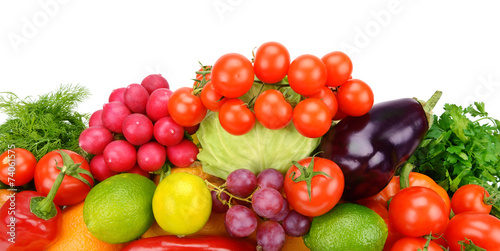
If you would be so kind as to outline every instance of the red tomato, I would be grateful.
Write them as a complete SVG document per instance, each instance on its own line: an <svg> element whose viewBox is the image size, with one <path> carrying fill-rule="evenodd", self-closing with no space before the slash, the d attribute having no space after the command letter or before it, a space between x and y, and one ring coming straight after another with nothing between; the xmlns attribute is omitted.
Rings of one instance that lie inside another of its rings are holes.
<svg viewBox="0 0 500 251"><path fill-rule="evenodd" d="M215 112L218 112L223 103L228 99L224 98L221 94L217 92L213 86L213 83L209 82L203 87L203 88L200 95L201 100L204 106L208 109Z"/></svg>
<svg viewBox="0 0 500 251"><path fill-rule="evenodd" d="M279 129L283 128L288 125L292 118L292 107L285 99L282 93L277 90L271 89L263 92L257 97L254 107L255 114L258 121L265 127L271 129Z"/></svg>
<svg viewBox="0 0 500 251"><path fill-rule="evenodd" d="M35 156L29 151L25 149L21 148L15 148L5 151L0 157L0 180L5 184L9 186L21 186L26 184L30 182L33 178L36 165L37 162Z"/></svg>
<svg viewBox="0 0 500 251"><path fill-rule="evenodd" d="M424 250L425 244L426 246L427 239L423 238L409 237L404 237L395 242L393 246L392 247L391 251L409 251ZM431 240L429 244L425 250L430 251L442 251L443 249L435 242Z"/></svg>
<svg viewBox="0 0 500 251"><path fill-rule="evenodd" d="M36 166L34 178L35 182L36 191L40 193L44 196L47 196L52 186L60 171L57 167L61 167L65 164L58 150L56 150L46 154L46 155L41 158ZM76 204L84 200L91 188L83 182L66 174L56 194L53 202L59 206ZM72 151L66 150L61 150L69 155L75 164L80 164L79 168L82 168L90 172L90 168L88 162L80 155ZM93 186L94 182L92 178L87 175L83 174L82 177L88 181Z"/></svg>
<svg viewBox="0 0 500 251"><path fill-rule="evenodd" d="M326 104L329 109L332 119L334 118L337 113L338 109L338 105L336 96L335 95L330 88L326 86L322 86L319 90L319 91L312 95L308 96L310 98L316 98L321 100Z"/></svg>
<svg viewBox="0 0 500 251"><path fill-rule="evenodd" d="M480 213L466 212L454 216L450 221L446 230L444 237L448 242L451 251L459 251L461 250L459 242L469 243L468 239L477 246L490 251L500 251L500 219L488 214Z"/></svg>
<svg viewBox="0 0 500 251"><path fill-rule="evenodd" d="M406 237L404 235L398 232L388 218L385 218L384 220L388 229L388 234L384 247L383 251L390 251L395 242L404 237Z"/></svg>
<svg viewBox="0 0 500 251"><path fill-rule="evenodd" d="M457 214L465 212L472 212L489 214L492 208L492 205L486 205L485 200L490 194L481 186L473 184L469 184L461 187L457 189L453 196L451 200L451 206L454 213Z"/></svg>
<svg viewBox="0 0 500 251"><path fill-rule="evenodd" d="M392 199L389 205L389 218L397 231L409 237L419 237L430 234L441 234L445 232L448 221L449 213L446 212L446 207L444 201L436 192L429 188L423 187L408 187L398 192Z"/></svg>
<svg viewBox="0 0 500 251"><path fill-rule="evenodd" d="M366 114L370 110L373 105L374 101L374 96L372 91L370 87L364 82L358 79L352 79L341 85L339 88L336 95L338 103L339 109L344 113L351 116L360 116Z"/></svg>
<svg viewBox="0 0 500 251"><path fill-rule="evenodd" d="M297 93L306 96L311 95L319 91L320 88L325 85L327 77L327 72L326 67L322 61L318 57L309 54L305 54L298 57L290 64L288 71L288 79L290 87Z"/></svg>
<svg viewBox="0 0 500 251"><path fill-rule="evenodd" d="M450 199L445 189L440 186L431 178L427 175L415 172L411 172L409 176L409 186L413 187L417 186L430 188L439 194L445 203L446 207L446 211L449 215L451 206L450 203ZM396 194L400 191L400 176L394 176L386 187L380 192L378 194L360 201L361 205L364 201L371 200L376 201L387 207L389 200Z"/></svg>
<svg viewBox="0 0 500 251"><path fill-rule="evenodd" d="M212 76L211 80L215 89L223 96L231 98L236 98L242 96L252 87L254 79L254 70L251 62L247 58L240 54L234 53L229 53L220 57L215 63L211 72Z"/></svg>
<svg viewBox="0 0 500 251"><path fill-rule="evenodd" d="M261 45L257 50L255 55L254 64L254 69L256 77L260 80L265 83L276 83L282 80L287 74L290 62L290 56L288 51L285 46L279 43L275 42L268 42Z"/></svg>
<svg viewBox="0 0 500 251"><path fill-rule="evenodd" d="M315 138L323 136L329 129L331 125L332 120L331 115L327 106L324 102L318 99L314 98L309 98L300 102L296 106L293 111L292 117L293 123L295 127L299 133L306 137Z"/></svg>
<svg viewBox="0 0 500 251"><path fill-rule="evenodd" d="M327 70L327 78L326 85L333 87L339 86L345 83L350 77L353 69L353 65L351 59L344 53L339 51L335 51L325 55L321 59L325 65Z"/></svg>
<svg viewBox="0 0 500 251"><path fill-rule="evenodd" d="M305 216L314 217L324 214L333 208L338 202L342 195L344 187L344 177L342 172L336 163L330 160L318 157L309 157L298 161L298 164L306 168L304 169L300 168L295 165L290 167L285 177L284 188L288 202L293 209ZM309 189L305 180L301 179L311 178ZM311 172L323 172L328 175L320 174L315 175Z"/></svg>
<svg viewBox="0 0 500 251"><path fill-rule="evenodd" d="M228 99L221 107L219 113L219 120L222 127L229 133L235 135L242 135L248 132L254 127L255 123L255 117L254 113L250 110L248 108L244 102L238 99Z"/></svg>
<svg viewBox="0 0 500 251"><path fill-rule="evenodd" d="M168 102L168 108L170 115L175 122L182 126L188 127L198 125L205 117L207 112L207 108L203 104L200 98L192 94L193 89L188 87L182 87L173 92Z"/></svg>

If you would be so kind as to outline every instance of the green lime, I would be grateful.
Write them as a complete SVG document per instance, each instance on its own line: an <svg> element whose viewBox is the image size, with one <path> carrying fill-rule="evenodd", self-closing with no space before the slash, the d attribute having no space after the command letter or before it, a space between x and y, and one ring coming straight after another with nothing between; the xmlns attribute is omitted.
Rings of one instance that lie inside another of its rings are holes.
<svg viewBox="0 0 500 251"><path fill-rule="evenodd" d="M387 227L384 220L376 213L370 209L362 205L347 203L343 203L337 205L326 214L313 218L309 233L303 237L305 245L313 251L347 250L354 251L378 251L383 250L388 233Z"/></svg>
<svg viewBox="0 0 500 251"><path fill-rule="evenodd" d="M153 210L156 221L162 229L172 234L179 235L186 235L194 233L201 229L206 223L210 217L212 206L212 199L211 194L203 179L196 175L188 173L180 172L178 173L173 173L165 177L158 185L153 198Z"/></svg>
<svg viewBox="0 0 500 251"><path fill-rule="evenodd" d="M83 212L84 221L89 231L98 239L112 244L128 242L137 238L143 234L152 224L154 219L152 209L152 200L156 186L153 181L141 175L129 173L123 173L111 177L98 184L90 191L85 200Z"/></svg>

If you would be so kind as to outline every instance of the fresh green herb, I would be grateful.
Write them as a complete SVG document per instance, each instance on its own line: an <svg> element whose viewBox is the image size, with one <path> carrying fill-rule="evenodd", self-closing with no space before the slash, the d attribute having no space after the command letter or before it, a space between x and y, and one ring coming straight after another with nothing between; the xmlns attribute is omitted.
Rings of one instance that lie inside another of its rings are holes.
<svg viewBox="0 0 500 251"><path fill-rule="evenodd" d="M81 114L75 111L78 103L89 97L90 93L87 88L77 85L61 85L56 91L43 95L39 95L37 99L30 97L22 99L13 93L9 92L0 93L0 112L5 113L8 117L6 122L0 125L0 150L7 149L9 145L30 150L38 160L47 153L53 150L62 149L68 149L83 154L85 153L79 148L78 139L81 132L85 129L90 114Z"/></svg>
<svg viewBox="0 0 500 251"><path fill-rule="evenodd" d="M492 192L498 191L500 180L500 121L488 116L483 103L476 102L465 108L452 104L445 104L443 114L438 117L434 114L434 122L424 139L409 161L416 166L415 171L428 175L452 195L460 186L473 183L481 185Z"/></svg>

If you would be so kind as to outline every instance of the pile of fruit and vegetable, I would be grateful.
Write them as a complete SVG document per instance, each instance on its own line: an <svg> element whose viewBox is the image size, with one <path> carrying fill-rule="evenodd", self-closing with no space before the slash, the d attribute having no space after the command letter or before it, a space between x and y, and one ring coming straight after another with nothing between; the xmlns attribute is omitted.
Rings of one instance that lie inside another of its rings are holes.
<svg viewBox="0 0 500 251"><path fill-rule="evenodd" d="M0 250L338 250L500 250L500 121L488 116L483 103L463 107L446 103L442 114L432 114L432 108L439 104L440 91L431 90L425 101L410 97L375 103L373 91L368 84L352 76L353 63L345 53L334 51L321 57L305 54L291 60L288 50L280 43L268 42L259 46L249 58L237 53L225 54L209 65L194 69L192 86L171 90L165 77L158 74L147 75L142 81L112 91L100 110L88 115L78 112L78 105L90 95L90 91L81 85L62 85L52 92L34 97L21 98L13 93L0 93L0 110L9 117L0 127L0 178L2 188L0 192Z"/></svg>

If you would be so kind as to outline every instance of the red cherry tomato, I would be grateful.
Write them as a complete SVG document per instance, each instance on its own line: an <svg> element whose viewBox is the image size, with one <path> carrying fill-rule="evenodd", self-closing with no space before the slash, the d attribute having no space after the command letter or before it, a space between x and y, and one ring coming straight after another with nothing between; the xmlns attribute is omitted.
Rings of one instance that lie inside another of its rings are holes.
<svg viewBox="0 0 500 251"><path fill-rule="evenodd" d="M344 187L344 177L342 172L336 163L330 160L318 157L309 157L298 161L298 164L306 168L302 170L295 165L292 165L285 176L284 187L287 199L291 207L302 215L313 217L321 215L332 209L338 202L342 195ZM308 176L312 177L309 189L305 181L294 181L294 179L306 178ZM323 172L328 175L320 174L312 175L312 172Z"/></svg>
<svg viewBox="0 0 500 251"><path fill-rule="evenodd" d="M333 120L338 110L338 105L336 96L335 95L331 90L330 88L326 86L322 86L319 90L319 91L312 95L308 96L310 98L316 98L322 100L328 107Z"/></svg>
<svg viewBox="0 0 500 251"><path fill-rule="evenodd" d="M255 123L255 117L254 113L250 110L248 108L244 102L238 99L228 99L221 107L219 113L219 120L222 127L229 133L235 135L242 135L248 132L254 127Z"/></svg>
<svg viewBox="0 0 500 251"><path fill-rule="evenodd" d="M460 244L459 242L470 243L469 241L471 241L477 246L490 251L500 251L500 219L488 214L481 213L465 212L454 216L450 221L446 230L444 237L448 242L451 251L461 251Z"/></svg>
<svg viewBox="0 0 500 251"><path fill-rule="evenodd" d="M240 54L234 53L229 53L220 57L213 66L211 80L215 89L223 96L231 98L236 98L242 96L252 87L254 79L254 70L251 62L247 58Z"/></svg>
<svg viewBox="0 0 500 251"><path fill-rule="evenodd" d="M389 218L397 231L409 237L419 237L430 234L442 234L446 229L449 215L446 211L446 207L445 203L438 193L429 188L423 187L408 187L398 192L392 199L389 205Z"/></svg>
<svg viewBox="0 0 500 251"><path fill-rule="evenodd" d="M325 65L327 70L327 78L326 85L333 87L339 86L345 83L350 77L353 69L353 65L351 59L344 53L339 51L335 51L325 55L321 59Z"/></svg>
<svg viewBox="0 0 500 251"><path fill-rule="evenodd" d="M285 99L282 93L277 90L271 89L263 92L257 97L254 107L255 114L258 121L265 127L271 129L279 129L283 128L288 125L292 118L292 112L293 110L291 106Z"/></svg>
<svg viewBox="0 0 500 251"><path fill-rule="evenodd" d="M391 251L410 251L423 250L426 245L427 239L423 238L409 237L404 237L395 242L391 249ZM425 250L430 251L442 251L443 249L435 242L431 240L429 244Z"/></svg>
<svg viewBox="0 0 500 251"><path fill-rule="evenodd" d="M192 94L193 89L188 87L182 87L173 92L168 102L168 108L170 115L174 121L180 125L185 127L194 126L200 123L205 117L207 112L207 108L203 104L200 98Z"/></svg>
<svg viewBox="0 0 500 251"><path fill-rule="evenodd" d="M465 212L472 212L489 214L492 208L492 205L486 205L485 200L490 194L481 186L474 184L469 184L461 187L457 189L453 196L451 200L451 205L452 209L455 214L459 214Z"/></svg>
<svg viewBox="0 0 500 251"><path fill-rule="evenodd" d="M309 54L305 54L298 57L290 64L288 72L288 80L291 88L297 93L306 96L311 95L319 91L320 88L325 85L327 77L327 72L326 67L322 61L318 57Z"/></svg>
<svg viewBox="0 0 500 251"><path fill-rule="evenodd" d="M5 184L9 186L20 186L24 185L28 183L33 179L36 165L37 163L35 156L29 151L25 149L21 148L15 148L5 151L0 157L0 180Z"/></svg>
<svg viewBox="0 0 500 251"><path fill-rule="evenodd" d="M228 99L224 97L219 93L217 92L213 86L213 83L209 82L203 87L203 88L200 95L201 100L204 106L208 109L215 112L218 112L223 103Z"/></svg>
<svg viewBox="0 0 500 251"><path fill-rule="evenodd" d="M261 45L257 50L255 55L254 64L254 69L256 77L260 80L265 83L276 83L282 80L287 74L290 62L290 56L288 51L285 46L279 43L275 42L268 42Z"/></svg>
<svg viewBox="0 0 500 251"><path fill-rule="evenodd" d="M314 98L309 98L302 101L294 108L292 118L293 123L295 127L299 133L306 137L315 138L323 136L329 129L331 125L331 115L327 106L324 102L318 99Z"/></svg>
<svg viewBox="0 0 500 251"><path fill-rule="evenodd" d="M44 196L47 196L60 171L57 167L62 167L64 163L60 153L56 150L48 153L41 158L36 166L34 178L36 190ZM58 205L71 205L76 204L84 200L91 188L83 182L66 174L56 194L53 202ZM66 150L61 150L69 155L74 162L76 164L80 163L79 168L82 168L90 172L90 167L87 161L80 155L72 151ZM87 175L83 174L82 177L88 181L93 186L94 182L92 178Z"/></svg>
<svg viewBox="0 0 500 251"><path fill-rule="evenodd" d="M364 82L358 79L351 79L345 83L340 86L338 90L336 95L339 109L344 113L351 116L360 116L366 114L370 110L373 105L374 101L374 96L372 91L370 87Z"/></svg>

